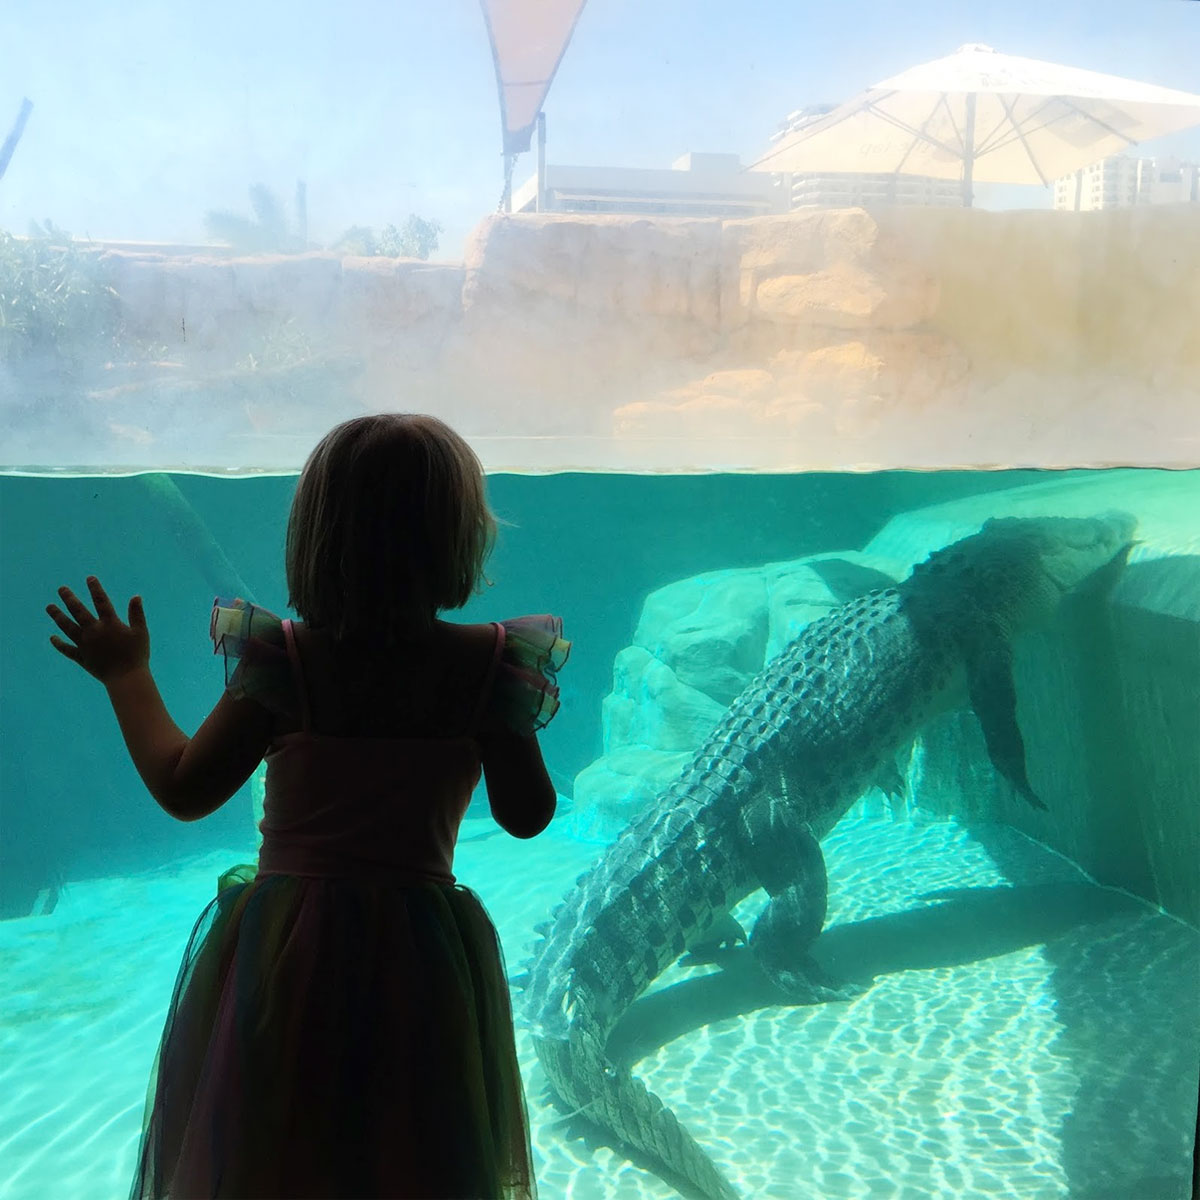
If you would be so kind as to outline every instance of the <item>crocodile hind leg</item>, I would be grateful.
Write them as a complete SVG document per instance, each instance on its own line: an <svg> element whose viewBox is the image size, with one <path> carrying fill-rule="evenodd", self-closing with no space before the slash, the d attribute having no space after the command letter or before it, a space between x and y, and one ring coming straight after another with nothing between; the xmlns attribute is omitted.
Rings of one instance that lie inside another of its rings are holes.
<svg viewBox="0 0 1200 1200"><path fill-rule="evenodd" d="M813 959L809 950L823 928L826 915L828 882L823 854L811 828L797 816L793 807L775 796L763 795L743 810L741 821L746 860L770 899L754 925L749 941L750 949L768 978L795 1003L814 1003L851 999L865 989L833 979Z"/></svg>

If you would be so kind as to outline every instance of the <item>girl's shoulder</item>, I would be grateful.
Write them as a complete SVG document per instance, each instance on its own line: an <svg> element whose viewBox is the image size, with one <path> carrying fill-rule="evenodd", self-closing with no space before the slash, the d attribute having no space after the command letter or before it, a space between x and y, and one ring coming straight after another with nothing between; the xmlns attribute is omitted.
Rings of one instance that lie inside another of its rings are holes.
<svg viewBox="0 0 1200 1200"><path fill-rule="evenodd" d="M433 717L433 726L471 729L483 736L502 732L528 736L545 727L559 707L557 673L568 657L570 645L562 636L562 619L545 614L480 623L436 621L431 629L371 655L355 651L356 664L338 661L343 651L319 632L297 627L297 642L315 681L345 681L359 674L351 689L356 690L369 681L379 686L403 707L406 698Z"/></svg>
<svg viewBox="0 0 1200 1200"><path fill-rule="evenodd" d="M498 628L499 622L464 624L437 620L429 636L429 645L435 652L472 655L485 654L494 651L499 637Z"/></svg>
<svg viewBox="0 0 1200 1200"><path fill-rule="evenodd" d="M556 671L568 658L571 643L563 637L563 619L548 614L516 617L479 624L463 624L437 620L428 644L435 653L465 653L473 656L490 652L498 666L535 672Z"/></svg>
<svg viewBox="0 0 1200 1200"><path fill-rule="evenodd" d="M476 654L482 651L491 651L500 664L539 670L548 667L556 669L566 662L571 644L563 636L563 623L560 617L543 614L522 616L476 624L437 621L429 643L436 650Z"/></svg>
<svg viewBox="0 0 1200 1200"><path fill-rule="evenodd" d="M557 712L560 705L557 675L569 657L571 644L563 635L563 620L549 613L511 618L499 623L495 669L488 706L491 713L505 728L522 735L532 734L545 727Z"/></svg>
<svg viewBox="0 0 1200 1200"><path fill-rule="evenodd" d="M560 706L557 674L571 651L559 617L543 614L472 624L438 620L430 629L396 643L381 635L377 646L368 641L351 647L339 645L328 632L296 622L288 622L302 672L289 654L284 620L269 611L242 601L216 601L209 626L215 652L225 657L227 687L236 696L251 696L289 723L299 720L298 678L317 708L317 727L339 725L338 712L348 712L351 700L373 697L377 714L393 707L443 713L449 723L462 711L483 711L482 728L530 734L544 727Z"/></svg>
<svg viewBox="0 0 1200 1200"><path fill-rule="evenodd" d="M284 625L280 618L268 610L239 598L230 599L216 598L208 619L214 654L223 656L227 691L236 699L251 698L281 717L293 718L298 712Z"/></svg>

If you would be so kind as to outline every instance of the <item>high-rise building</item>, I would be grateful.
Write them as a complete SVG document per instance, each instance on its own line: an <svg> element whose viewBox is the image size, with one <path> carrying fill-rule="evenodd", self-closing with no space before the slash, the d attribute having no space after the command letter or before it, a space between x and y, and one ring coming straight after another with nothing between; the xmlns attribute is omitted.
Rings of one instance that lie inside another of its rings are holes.
<svg viewBox="0 0 1200 1200"><path fill-rule="evenodd" d="M1168 158L1135 158L1125 155L1116 155L1101 160L1054 182L1054 207L1058 209L1087 211L1129 207L1148 204L1200 203L1200 166Z"/></svg>

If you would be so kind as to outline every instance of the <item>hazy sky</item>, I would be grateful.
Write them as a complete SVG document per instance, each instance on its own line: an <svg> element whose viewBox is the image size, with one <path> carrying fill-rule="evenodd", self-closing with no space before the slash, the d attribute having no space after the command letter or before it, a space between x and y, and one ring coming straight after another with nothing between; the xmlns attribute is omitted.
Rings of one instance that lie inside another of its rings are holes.
<svg viewBox="0 0 1200 1200"><path fill-rule="evenodd" d="M297 179L307 180L311 238L328 242L353 223L379 226L413 211L444 223L440 257L457 258L467 231L497 206L502 180L498 107L485 23L475 0L23 0L7 0L0 49L0 138L6 133L25 95L36 105L0 190L0 226L23 234L31 218L47 218L76 234L115 238L203 240L204 213L218 207L248 212L248 187L262 181L290 201ZM735 152L752 161L788 111L813 103L840 101L880 79L974 41L1003 51L1200 92L1200 3L1190 0L823 0L589 0L546 105L550 162L662 167L689 150ZM1200 159L1200 134L1193 130L1145 149ZM532 172L532 156L522 157L516 182Z"/></svg>

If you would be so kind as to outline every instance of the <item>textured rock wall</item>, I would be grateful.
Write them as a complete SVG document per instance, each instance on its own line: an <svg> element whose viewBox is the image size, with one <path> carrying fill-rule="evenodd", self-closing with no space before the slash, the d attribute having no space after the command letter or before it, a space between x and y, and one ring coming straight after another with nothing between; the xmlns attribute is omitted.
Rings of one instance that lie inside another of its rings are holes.
<svg viewBox="0 0 1200 1200"><path fill-rule="evenodd" d="M313 254L234 260L109 253L106 258L130 327L174 358L224 371L341 363L287 406L288 382L256 400L255 389L224 380L263 466L296 466L294 446L344 414L382 408L426 409L447 416L476 438L490 467L663 468L1054 465L1200 462L1200 230L1200 208L1187 206L1084 214L937 209L821 210L736 221L549 215L488 218L469 240L463 264L446 265ZM125 393L107 399L115 425L144 430Z"/></svg>
<svg viewBox="0 0 1200 1200"><path fill-rule="evenodd" d="M973 819L1000 820L1059 850L1099 881L1142 896L1195 925L1200 925L1200 697L1195 686L1200 664L1200 557L1184 556L1129 567L1107 606L1074 603L1053 630L1020 641L1015 673L1031 783L1050 804L1049 814L1033 812L990 769L979 725L969 714L957 713L938 721L923 737L912 780L914 801L926 810ZM1167 599L1174 588L1188 588L1188 602L1175 606Z"/></svg>
<svg viewBox="0 0 1200 1200"><path fill-rule="evenodd" d="M817 555L758 568L712 572L681 580L652 592L644 602L632 645L621 651L614 662L613 687L602 705L603 755L575 777L573 825L578 837L610 841L670 783L756 673L809 623L843 600L852 581L855 594L895 577L895 564L848 551L845 555Z"/></svg>

